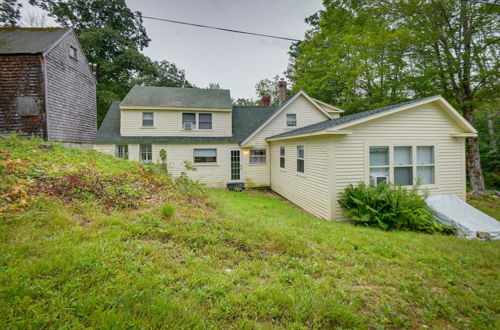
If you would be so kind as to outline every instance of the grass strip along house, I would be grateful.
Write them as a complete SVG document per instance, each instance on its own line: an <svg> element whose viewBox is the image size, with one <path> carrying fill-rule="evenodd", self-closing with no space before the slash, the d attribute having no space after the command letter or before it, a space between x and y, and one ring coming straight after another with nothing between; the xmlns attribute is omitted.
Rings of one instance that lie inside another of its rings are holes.
<svg viewBox="0 0 500 330"><path fill-rule="evenodd" d="M197 170L189 176L211 187L269 187L274 191L316 216L330 220L344 220L338 201L339 196L349 184L391 182L405 186L412 186L418 182L432 194L453 194L464 200L466 195L465 160L465 137L476 136L477 132L443 97L439 95L345 116L339 108L314 99L301 91L287 99L281 98L280 106L232 106L229 90L220 90L135 86L122 102L112 104L95 138L94 147L99 150L120 157L143 162L161 162L160 150L166 150L166 167L175 177L185 171L185 161L190 162ZM282 89L280 95L287 95Z"/></svg>

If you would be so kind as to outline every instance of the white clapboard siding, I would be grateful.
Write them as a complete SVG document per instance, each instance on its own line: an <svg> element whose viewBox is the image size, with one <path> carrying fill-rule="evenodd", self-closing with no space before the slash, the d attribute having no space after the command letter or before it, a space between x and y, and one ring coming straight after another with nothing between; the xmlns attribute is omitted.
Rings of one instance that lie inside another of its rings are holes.
<svg viewBox="0 0 500 330"><path fill-rule="evenodd" d="M303 96L300 96L290 104L266 126L247 142L248 145L256 147L265 147L267 144L265 138L292 130L292 128L287 128L285 122L286 118L286 114L292 113L297 114L297 127L293 128L294 129L306 126L330 119L323 113L315 107Z"/></svg>
<svg viewBox="0 0 500 330"><path fill-rule="evenodd" d="M299 141L281 141L271 142L271 189L307 211L319 217L326 219L331 219L330 209L329 157L331 141L327 138L312 138ZM304 145L305 155L305 173L297 173L297 145ZM280 168L280 146L285 146L285 169Z"/></svg>
<svg viewBox="0 0 500 330"><path fill-rule="evenodd" d="M369 169L368 165L369 159L369 146L375 144L383 146L406 145L435 145L435 176L436 184L422 187L428 190L430 194L454 194L465 200L465 144L463 138L452 138L452 134L462 133L460 129L455 123L448 113L435 103L430 103L348 128L353 131L352 135L332 138L334 142L333 170L334 176L334 194L332 194L332 204L335 215L335 220L346 220L342 215L342 210L336 201L340 194L350 183L355 185L361 182L369 182Z"/></svg>
<svg viewBox="0 0 500 330"><path fill-rule="evenodd" d="M243 149L243 170L244 180L246 187L270 187L270 168L269 164L270 156L270 148L266 145L266 164L250 164L250 153L249 149Z"/></svg>
<svg viewBox="0 0 500 330"><path fill-rule="evenodd" d="M191 178L205 184L209 187L220 188L225 188L229 180L229 159L228 155L231 148L240 148L235 144L199 144L195 145L191 144L152 144L152 157L154 163L161 163L160 154L160 150L163 149L167 151L167 164L169 172L175 177L180 176L184 170L188 175ZM195 149L217 149L217 164L194 164L193 151ZM129 160L134 161L139 161L139 144L128 144L129 154ZM111 144L97 144L93 147L102 152L114 155L115 146ZM197 170L195 171L186 171L184 164L185 160L190 161Z"/></svg>
<svg viewBox="0 0 500 330"><path fill-rule="evenodd" d="M232 136L232 116L231 112L211 112L189 111L165 110L121 110L120 129L121 136ZM197 113L212 113L212 130L202 129L184 130L182 127L182 112ZM142 112L154 112L154 127L142 127Z"/></svg>

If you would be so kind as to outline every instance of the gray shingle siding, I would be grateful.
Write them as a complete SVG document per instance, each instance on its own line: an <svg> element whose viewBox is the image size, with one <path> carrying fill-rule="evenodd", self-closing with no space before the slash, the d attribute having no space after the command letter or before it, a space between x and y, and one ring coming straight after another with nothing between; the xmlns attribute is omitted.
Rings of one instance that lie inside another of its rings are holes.
<svg viewBox="0 0 500 330"><path fill-rule="evenodd" d="M45 58L47 99L48 136L49 140L79 143L92 143L96 133L96 84L75 34L71 31L54 47L48 52ZM77 61L70 57L69 52L70 46L77 48Z"/></svg>

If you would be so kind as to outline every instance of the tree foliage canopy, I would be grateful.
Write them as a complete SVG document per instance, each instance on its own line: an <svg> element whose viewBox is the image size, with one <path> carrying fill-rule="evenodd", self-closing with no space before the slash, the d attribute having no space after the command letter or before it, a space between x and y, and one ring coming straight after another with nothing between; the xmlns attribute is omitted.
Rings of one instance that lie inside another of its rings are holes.
<svg viewBox="0 0 500 330"><path fill-rule="evenodd" d="M3 0L0 4L0 26L16 26L21 18L21 14L20 9L22 8L22 4L18 4L18 0Z"/></svg>
<svg viewBox="0 0 500 330"><path fill-rule="evenodd" d="M345 109L350 113L395 103L411 98L442 94L472 123L475 110L493 101L499 90L499 32L500 7L475 0L388 0L382 1L360 0L324 0L324 8L306 19L312 28L306 32L305 40L291 46L288 74L296 90L302 89L312 96ZM469 177L474 190L484 190L480 165L477 140L469 138L468 159Z"/></svg>

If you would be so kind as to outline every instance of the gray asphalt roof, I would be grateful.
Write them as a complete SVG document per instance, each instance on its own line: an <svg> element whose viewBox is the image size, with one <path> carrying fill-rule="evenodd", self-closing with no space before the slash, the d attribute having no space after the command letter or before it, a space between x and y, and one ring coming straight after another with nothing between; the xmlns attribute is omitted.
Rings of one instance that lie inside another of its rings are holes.
<svg viewBox="0 0 500 330"><path fill-rule="evenodd" d="M94 139L94 143L240 143L244 140L256 129L279 109L275 107L251 106L232 106L233 135L230 137L193 137L171 136L155 136L151 137L141 136L120 136L120 102L113 102L110 107Z"/></svg>
<svg viewBox="0 0 500 330"><path fill-rule="evenodd" d="M69 29L67 28L28 28L8 27L0 28L0 54L34 54L43 53L50 49Z"/></svg>
<svg viewBox="0 0 500 330"><path fill-rule="evenodd" d="M121 103L122 107L136 106L149 107L194 108L225 109L232 109L232 102L229 90L219 89L182 88L178 87L164 87L142 86L134 86L125 97Z"/></svg>
<svg viewBox="0 0 500 330"><path fill-rule="evenodd" d="M336 126L363 118L372 116L382 112L388 111L403 106L410 104L415 103L438 96L438 95L426 97L384 107L366 111L360 112L353 114L339 117L303 127L290 131L269 137L266 139L286 137L304 134L311 133L334 127Z"/></svg>

